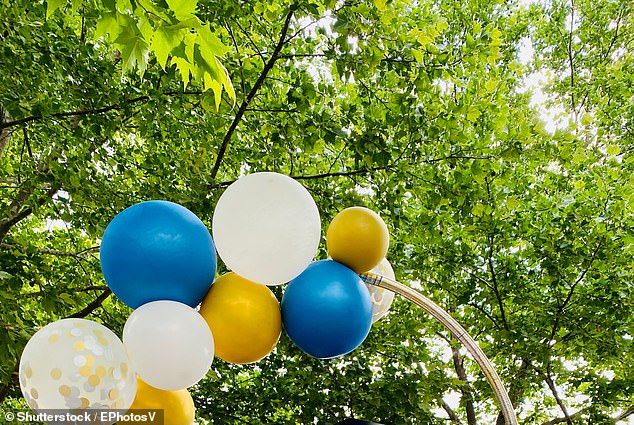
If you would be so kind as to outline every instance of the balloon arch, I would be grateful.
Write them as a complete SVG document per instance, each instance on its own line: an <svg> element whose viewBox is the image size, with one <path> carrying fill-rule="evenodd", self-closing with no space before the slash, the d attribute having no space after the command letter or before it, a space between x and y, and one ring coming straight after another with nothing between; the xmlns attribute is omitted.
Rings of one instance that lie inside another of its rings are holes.
<svg viewBox="0 0 634 425"><path fill-rule="evenodd" d="M277 173L265 172L246 175L228 187L219 199L212 218L212 235L200 219L185 207L168 201L148 201L135 204L119 213L105 229L100 250L101 267L107 284L122 302L134 309L124 325L122 340L105 326L85 319L63 319L44 326L28 342L20 359L19 376L23 395L32 410L61 409L77 412L89 409L164 409L165 425L193 423L195 407L187 388L204 378L215 356L233 364L256 363L274 350L283 328L295 345L313 357L324 359L345 355L360 345L369 333L372 323L387 313L395 292L416 304L444 325L469 351L491 385L508 425L517 425L514 408L491 362L462 326L444 310L412 288L397 282L386 256L390 238L386 223L374 212L362 207L351 207L340 212L329 225L325 239L330 260L313 261L321 238L321 223L318 208L308 191L294 179ZM215 279L217 265L216 252L231 271ZM268 287L287 283L281 304Z"/></svg>

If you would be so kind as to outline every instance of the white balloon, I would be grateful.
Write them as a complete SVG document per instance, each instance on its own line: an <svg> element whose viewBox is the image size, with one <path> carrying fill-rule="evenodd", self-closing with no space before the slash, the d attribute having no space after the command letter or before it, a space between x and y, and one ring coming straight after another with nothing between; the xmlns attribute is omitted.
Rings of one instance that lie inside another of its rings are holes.
<svg viewBox="0 0 634 425"><path fill-rule="evenodd" d="M254 282L269 285L278 285L294 279L311 263L318 249L321 233L321 226L319 212L313 199L307 190L295 180L285 175L269 172L249 174L239 179L226 189L217 203L212 224L214 241L219 255L227 267L239 275Z"/></svg>
<svg viewBox="0 0 634 425"><path fill-rule="evenodd" d="M123 341L132 364L140 378L153 387L165 390L180 390L195 384L203 378L210 368L214 355L214 340L208 325L199 313L187 305L173 301L162 300L147 303L137 308L126 321L123 332Z"/></svg>
<svg viewBox="0 0 634 425"><path fill-rule="evenodd" d="M373 322L377 321L386 315L394 299L394 292L388 290L374 285L366 284L369 290L371 295L373 306ZM388 260L384 258L376 267L369 271L371 273L386 277L392 280L395 280L395 274L393 269Z"/></svg>
<svg viewBox="0 0 634 425"><path fill-rule="evenodd" d="M121 340L111 331L101 324L83 319L64 319L49 324L36 332L28 342L22 354L19 369L19 378L22 392L29 406L35 410L50 409L61 409L79 411L86 409L128 409L134 400L137 384L134 368L129 365L127 354ZM99 424L110 424L115 421L106 421Z"/></svg>

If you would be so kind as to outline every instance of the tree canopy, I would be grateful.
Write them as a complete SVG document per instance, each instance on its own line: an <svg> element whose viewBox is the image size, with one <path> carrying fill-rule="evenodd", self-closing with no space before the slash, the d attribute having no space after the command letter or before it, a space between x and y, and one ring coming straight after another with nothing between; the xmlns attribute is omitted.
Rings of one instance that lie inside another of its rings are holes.
<svg viewBox="0 0 634 425"><path fill-rule="evenodd" d="M25 407L16 374L18 358L29 337L44 324L66 317L85 317L105 324L119 334L131 310L112 296L101 274L98 252L103 229L118 212L140 200L166 199L186 206L210 226L215 203L228 185L247 172L274 171L294 177L311 192L319 208L324 228L337 212L354 204L371 208L383 217L391 231L390 259L399 281L412 285L450 312L479 342L505 382L522 424L614 424L634 415L634 232L634 56L634 10L628 0L514 1L299 0L294 2L247 0L0 0L0 399L2 408ZM283 335L275 352L259 363L239 367L216 360L206 378L192 389L200 424L332 423L350 415L388 424L503 424L492 394L481 372L446 330L412 305L398 298L387 316L374 325L364 345L345 357L327 361L308 358ZM538 103L532 91L541 92L546 100ZM323 244L318 258L327 257Z"/></svg>

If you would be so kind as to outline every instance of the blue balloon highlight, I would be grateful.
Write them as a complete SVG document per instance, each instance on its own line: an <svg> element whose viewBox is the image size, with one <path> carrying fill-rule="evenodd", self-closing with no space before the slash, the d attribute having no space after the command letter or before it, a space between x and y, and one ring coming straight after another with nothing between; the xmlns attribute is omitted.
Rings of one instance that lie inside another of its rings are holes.
<svg viewBox="0 0 634 425"><path fill-rule="evenodd" d="M371 297L366 286L355 272L340 263L329 260L313 262L303 273L289 283L285 291L281 304L284 328L289 337L298 347L311 356L323 359L337 357L351 352L363 342L369 333L372 322L372 306Z"/></svg>
<svg viewBox="0 0 634 425"><path fill-rule="evenodd" d="M198 217L186 208L173 202L153 200L136 204L119 213L108 225L103 236L100 252L101 268L107 283L115 295L129 307L136 308L151 301L164 300L178 301L193 307L199 304L213 282L215 276L217 264L215 247L208 229Z"/></svg>

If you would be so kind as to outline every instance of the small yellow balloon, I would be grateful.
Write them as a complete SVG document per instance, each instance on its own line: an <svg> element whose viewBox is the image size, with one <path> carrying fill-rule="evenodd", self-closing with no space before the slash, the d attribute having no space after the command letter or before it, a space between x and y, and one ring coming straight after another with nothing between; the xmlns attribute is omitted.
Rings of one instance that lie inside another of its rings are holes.
<svg viewBox="0 0 634 425"><path fill-rule="evenodd" d="M193 400L187 389L172 391L163 390L152 387L137 377L137 390L135 398L129 411L137 409L148 410L150 409L163 410L164 414L164 425L191 425L194 421L194 415L195 409ZM118 422L118 425L140 425L147 422Z"/></svg>
<svg viewBox="0 0 634 425"><path fill-rule="evenodd" d="M327 250L332 259L345 265L358 273L364 273L375 267L386 255L389 245L389 231L383 219L375 212L363 207L350 207L337 214L329 225L326 236Z"/></svg>
<svg viewBox="0 0 634 425"><path fill-rule="evenodd" d="M280 337L282 323L279 303L270 289L263 285L252 282L230 271L216 280L203 300L199 312L207 322L213 335L215 344L215 355L223 360L231 363L242 364L253 363L267 356L275 347Z"/></svg>

